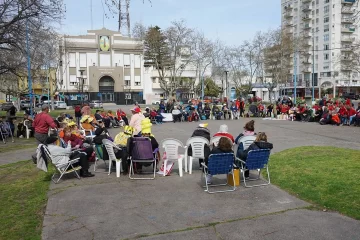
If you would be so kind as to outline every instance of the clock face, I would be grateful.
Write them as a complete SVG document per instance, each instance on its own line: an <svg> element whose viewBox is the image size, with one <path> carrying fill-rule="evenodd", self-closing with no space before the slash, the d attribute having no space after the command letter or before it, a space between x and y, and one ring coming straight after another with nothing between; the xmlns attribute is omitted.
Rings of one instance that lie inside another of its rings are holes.
<svg viewBox="0 0 360 240"><path fill-rule="evenodd" d="M109 51L110 47L110 40L108 36L100 36L100 50L103 51Z"/></svg>

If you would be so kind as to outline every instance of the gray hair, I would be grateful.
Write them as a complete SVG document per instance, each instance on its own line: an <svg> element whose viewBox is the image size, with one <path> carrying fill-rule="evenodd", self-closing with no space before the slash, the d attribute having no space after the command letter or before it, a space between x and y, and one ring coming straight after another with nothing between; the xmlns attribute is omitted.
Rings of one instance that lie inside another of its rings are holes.
<svg viewBox="0 0 360 240"><path fill-rule="evenodd" d="M219 132L223 133L227 133L228 131L228 126L225 124L221 125L220 124Z"/></svg>
<svg viewBox="0 0 360 240"><path fill-rule="evenodd" d="M43 111L47 109L49 109L49 105L47 104L43 104L41 108L42 110Z"/></svg>

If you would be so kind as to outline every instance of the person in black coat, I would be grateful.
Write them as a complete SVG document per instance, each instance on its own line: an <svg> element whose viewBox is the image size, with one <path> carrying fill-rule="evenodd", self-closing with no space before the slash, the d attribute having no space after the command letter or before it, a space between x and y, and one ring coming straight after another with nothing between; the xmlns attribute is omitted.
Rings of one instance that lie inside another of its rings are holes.
<svg viewBox="0 0 360 240"><path fill-rule="evenodd" d="M191 136L192 137L205 137L209 142L211 137L209 129L207 127L208 124L207 123L203 123L198 125L200 126L196 128ZM205 162L206 160L207 162L208 157L210 154L210 148L207 144L204 149ZM188 156L192 156L192 147L190 146L188 146ZM199 159L199 168L202 169L201 163L203 162L203 159Z"/></svg>
<svg viewBox="0 0 360 240"><path fill-rule="evenodd" d="M259 132L254 142L245 150L241 150L237 152L237 157L246 162L246 161L249 151L253 150L266 149L273 149L273 144L268 142L267 141L267 137L265 133L261 132L260 134ZM249 170L246 170L245 173L245 177L249 177Z"/></svg>

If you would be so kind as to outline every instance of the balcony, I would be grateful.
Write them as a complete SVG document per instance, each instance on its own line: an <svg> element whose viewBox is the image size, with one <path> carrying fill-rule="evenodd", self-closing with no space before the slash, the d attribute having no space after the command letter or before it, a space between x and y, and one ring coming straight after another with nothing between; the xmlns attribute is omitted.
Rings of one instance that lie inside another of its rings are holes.
<svg viewBox="0 0 360 240"><path fill-rule="evenodd" d="M356 9L351 7L342 7L341 12L341 13L346 14L351 14L355 13Z"/></svg>
<svg viewBox="0 0 360 240"><path fill-rule="evenodd" d="M349 62L350 60L350 62L354 60L353 59L351 56L341 56L341 60L345 62Z"/></svg>
<svg viewBox="0 0 360 240"><path fill-rule="evenodd" d="M351 37L353 38L349 37L341 37L341 41L344 42L351 42L355 41L355 38Z"/></svg>
<svg viewBox="0 0 360 240"><path fill-rule="evenodd" d="M284 16L285 19L288 19L293 17L292 13L286 13Z"/></svg>
<svg viewBox="0 0 360 240"><path fill-rule="evenodd" d="M352 52L353 50L352 45L342 45L341 47L341 51L346 52Z"/></svg>
<svg viewBox="0 0 360 240"><path fill-rule="evenodd" d="M306 21L310 21L312 17L310 14L304 14L302 17L303 20Z"/></svg>
<svg viewBox="0 0 360 240"><path fill-rule="evenodd" d="M292 10L293 8L292 4L288 4L284 6L284 10Z"/></svg>
<svg viewBox="0 0 360 240"><path fill-rule="evenodd" d="M342 0L341 3L344 4L353 4L357 1L355 0Z"/></svg>
<svg viewBox="0 0 360 240"><path fill-rule="evenodd" d="M303 29L305 30L303 31L307 31L310 30L312 28L308 23L307 25L305 25Z"/></svg>
<svg viewBox="0 0 360 240"><path fill-rule="evenodd" d="M343 17L341 20L342 23L351 23L351 24L355 22L355 19L353 18L347 18Z"/></svg>
<svg viewBox="0 0 360 240"><path fill-rule="evenodd" d="M302 72L307 73L311 73L312 72L312 68L308 67L303 67L302 70Z"/></svg>
<svg viewBox="0 0 360 240"><path fill-rule="evenodd" d="M303 7L302 6L302 11L305 12L311 11L312 10L310 5L308 5Z"/></svg>
<svg viewBox="0 0 360 240"><path fill-rule="evenodd" d="M308 60L310 59L306 59L302 61L302 64L306 65L310 65L312 63Z"/></svg>
<svg viewBox="0 0 360 240"><path fill-rule="evenodd" d="M302 3L304 4L309 3L313 0L303 0Z"/></svg>
<svg viewBox="0 0 360 240"><path fill-rule="evenodd" d="M341 32L347 33L351 33L355 32L355 27L349 27L347 28L341 28Z"/></svg>

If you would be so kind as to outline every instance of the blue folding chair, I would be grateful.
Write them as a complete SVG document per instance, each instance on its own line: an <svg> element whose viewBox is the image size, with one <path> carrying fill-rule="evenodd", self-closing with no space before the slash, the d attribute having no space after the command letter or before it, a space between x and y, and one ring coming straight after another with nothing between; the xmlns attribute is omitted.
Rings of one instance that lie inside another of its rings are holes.
<svg viewBox="0 0 360 240"><path fill-rule="evenodd" d="M245 187L254 187L268 185L270 184L270 176L268 167L268 163L270 155L270 149L261 149L257 150L252 150L248 152L248 155L246 161L244 161L238 158L235 160L240 161L241 172L242 174ZM253 181L258 180L260 179L261 169L263 169L266 168L267 172L267 179L264 184L251 185L246 185L246 181ZM258 174L257 178L253 178L253 179L250 178L246 180L245 175L245 171L247 170L257 170Z"/></svg>
<svg viewBox="0 0 360 240"><path fill-rule="evenodd" d="M210 191L209 189L209 185L206 178L206 174L208 173L212 175L212 176L216 175L225 174L226 176L230 173L232 174L233 178L233 183L235 183L234 172L234 160L235 158L233 153L221 153L219 154L212 154L209 156L208 163L206 166L204 162L202 164L203 168L204 166L202 176L204 175L205 179L205 182L206 192L211 193L229 192L237 190L236 189L236 185L232 186L232 188L228 190L214 191ZM228 185L228 182L226 177L226 183L222 184L215 185L211 185L211 187L224 186Z"/></svg>

